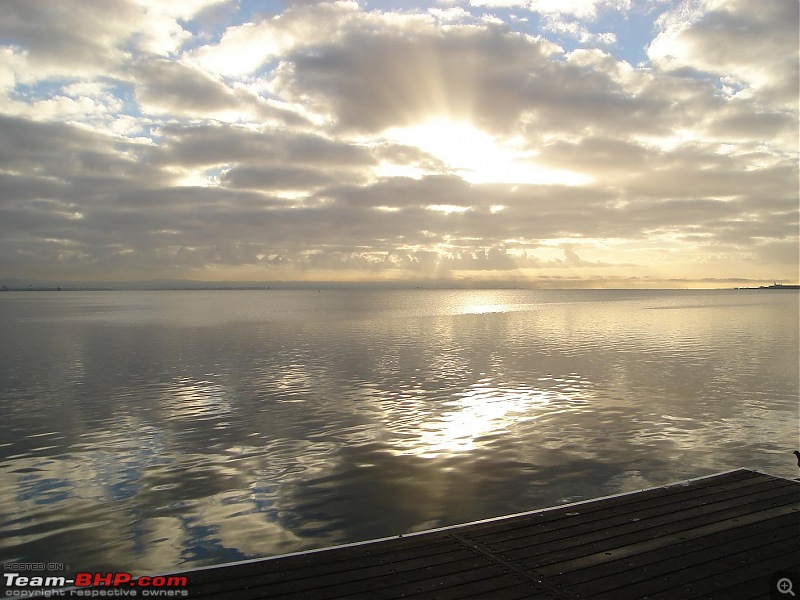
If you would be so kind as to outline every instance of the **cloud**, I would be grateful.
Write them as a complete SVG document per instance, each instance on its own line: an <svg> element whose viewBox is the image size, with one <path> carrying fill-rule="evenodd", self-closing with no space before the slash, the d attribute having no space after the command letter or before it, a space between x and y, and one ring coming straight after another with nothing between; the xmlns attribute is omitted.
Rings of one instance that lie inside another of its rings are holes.
<svg viewBox="0 0 800 600"><path fill-rule="evenodd" d="M667 12L658 20L662 30L648 48L649 57L663 69L693 68L726 79L758 97L768 105L777 104L787 108L796 106L799 81L797 51L799 37L797 25L800 15L800 7L795 0L768 0L756 4L742 0L723 2L709 0L705 1L685 1L677 8Z"/></svg>
<svg viewBox="0 0 800 600"><path fill-rule="evenodd" d="M294 3L285 13L264 18L256 22L249 22L227 28L217 43L204 45L190 52L189 57L202 68L214 73L227 76L241 76L255 72L268 61L305 47L321 45L336 38L341 28L346 27L349 21L359 16L360 12L355 2Z"/></svg>
<svg viewBox="0 0 800 600"><path fill-rule="evenodd" d="M613 46L618 42L615 34L611 32L595 33L591 32L585 25L579 22L557 17L550 16L543 20L543 27L549 31L578 40L581 44L586 45Z"/></svg>
<svg viewBox="0 0 800 600"><path fill-rule="evenodd" d="M632 0L469 0L470 4L476 7L501 8L512 8L523 9L549 15L568 15L576 18L590 20L596 19L599 11L608 10L624 11L630 9L632 4Z"/></svg>
<svg viewBox="0 0 800 600"><path fill-rule="evenodd" d="M122 0L112 3L93 0L65 0L55 3L39 0L7 0L3 5L3 18L0 24L0 36L9 49L20 58L20 67L14 70L18 82L32 83L39 79L67 74L71 76L96 76L111 73L136 52L165 56L176 52L192 35L180 25L179 20L187 21L203 9L223 0L194 0L190 2L160 2L148 0Z"/></svg>
<svg viewBox="0 0 800 600"><path fill-rule="evenodd" d="M466 277L487 278L651 278L795 277L798 217L796 3L692 2L635 6L628 2L478 2L379 11L355 2L288 3L280 12L245 15L234 3L130 1L114 4L83 2L7 2L0 34L0 274L113 279L180 277L234 279ZM650 64L624 54L633 33L622 28L626 18L603 19L610 12L631 16L650 21L656 37L646 41ZM584 39L580 47L561 48L559 35ZM607 26L620 43L591 37ZM511 21L503 9L539 13Z"/></svg>
<svg viewBox="0 0 800 600"><path fill-rule="evenodd" d="M225 172L222 177L223 184L230 187L237 188L267 190L307 190L311 188L317 188L332 183L332 178L319 171L307 169L288 167L284 168L272 167L236 167Z"/></svg>
<svg viewBox="0 0 800 600"><path fill-rule="evenodd" d="M159 60L145 62L136 72L135 76L137 97L141 106L149 112L214 114L221 111L235 109L239 103L229 88L206 73L175 61Z"/></svg>
<svg viewBox="0 0 800 600"><path fill-rule="evenodd" d="M393 28L380 34L359 31L343 37L339 42L313 52L298 52L277 71L276 88L292 99L313 98L312 110L323 115L332 115L336 125L342 129L363 132L378 132L391 127L406 126L428 118L443 116L491 128L508 128L531 110L553 108L576 91L585 94L587 103L611 84L605 75L589 76L581 83L568 77L572 67L550 60L560 50L550 42L492 28L454 27L443 37L434 25L426 24L407 30Z"/></svg>
<svg viewBox="0 0 800 600"><path fill-rule="evenodd" d="M54 4L33 0L10 0L3 5L4 17L0 26L0 35L13 53L20 56L20 64L28 68L15 71L18 82L30 83L37 78L55 75L67 69L78 75L97 75L107 72L126 56L124 46L131 34L130 24L140 19L140 13L134 5L124 2L113 5L101 2L85 2L78 0L68 0Z"/></svg>
<svg viewBox="0 0 800 600"><path fill-rule="evenodd" d="M376 164L376 158L368 148L331 139L317 134L301 131L292 131L280 126L256 128L231 124L216 123L205 125L165 126L158 130L161 143L149 151L152 160L166 166L200 167L222 165L238 165L241 169L250 168L266 169L279 166L296 169L306 167L344 171L367 169Z"/></svg>

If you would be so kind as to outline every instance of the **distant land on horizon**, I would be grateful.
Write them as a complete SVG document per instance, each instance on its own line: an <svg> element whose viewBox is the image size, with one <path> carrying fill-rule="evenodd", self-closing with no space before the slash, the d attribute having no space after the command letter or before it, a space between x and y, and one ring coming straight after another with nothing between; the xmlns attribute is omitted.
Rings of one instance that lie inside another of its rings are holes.
<svg viewBox="0 0 800 600"><path fill-rule="evenodd" d="M27 281L17 278L0 278L0 291L151 291L214 290L287 290L340 289L484 289L528 289L535 290L616 289L621 290L676 289L721 290L800 289L800 285L779 280L765 286L764 280L684 280L678 279L654 280L597 281L574 279L556 280L552 279L516 281L500 280L430 280L410 281L406 280L374 281L212 281L181 279L139 280L133 281Z"/></svg>

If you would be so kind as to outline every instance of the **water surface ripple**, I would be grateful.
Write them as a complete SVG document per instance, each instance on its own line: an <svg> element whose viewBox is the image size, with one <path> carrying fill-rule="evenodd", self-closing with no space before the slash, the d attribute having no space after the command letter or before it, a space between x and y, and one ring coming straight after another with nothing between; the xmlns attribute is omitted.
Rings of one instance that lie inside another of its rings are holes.
<svg viewBox="0 0 800 600"><path fill-rule="evenodd" d="M798 443L798 294L780 291L322 291L241 291L42 293L0 293L0 385L3 415L0 430L0 560L68 563L81 570L117 569L149 574L403 533L647 487L742 466L796 478L791 452Z"/></svg>

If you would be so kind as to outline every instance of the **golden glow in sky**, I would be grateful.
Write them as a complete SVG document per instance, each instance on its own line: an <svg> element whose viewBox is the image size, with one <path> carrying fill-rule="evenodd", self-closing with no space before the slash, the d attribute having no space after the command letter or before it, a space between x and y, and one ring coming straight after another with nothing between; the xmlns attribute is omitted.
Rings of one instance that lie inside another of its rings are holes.
<svg viewBox="0 0 800 600"><path fill-rule="evenodd" d="M795 0L705 0L632 2L627 0L325 0L281 2L226 0L118 0L98 3L22 0L4 3L0 29L0 286L18 282L117 281L176 279L240 281L343 281L563 287L728 287L797 282L800 272L800 214L797 89L800 78L800 4Z"/></svg>
<svg viewBox="0 0 800 600"><path fill-rule="evenodd" d="M468 123L460 122L444 118L435 118L402 128L393 128L385 132L386 138L398 143L415 147L437 158L451 171L472 184L497 183L582 185L590 181L589 176L565 170L545 168L537 165L534 156L508 141L502 141Z"/></svg>

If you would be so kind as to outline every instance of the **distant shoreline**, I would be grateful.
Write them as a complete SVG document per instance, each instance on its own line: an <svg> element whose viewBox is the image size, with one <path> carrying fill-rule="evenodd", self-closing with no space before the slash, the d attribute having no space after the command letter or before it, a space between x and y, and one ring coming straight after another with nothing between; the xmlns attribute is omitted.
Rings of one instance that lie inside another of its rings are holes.
<svg viewBox="0 0 800 600"><path fill-rule="evenodd" d="M151 291L304 291L373 290L377 291L450 290L464 291L471 290L584 291L725 291L800 290L800 284L776 284L753 287L711 287L707 288L671 287L563 287L541 287L530 285L516 285L505 283L466 284L460 285L456 284L440 285L433 284L367 283L341 282L277 282L269 284L253 283L236 283L227 285L220 283L210 282L206 284L196 283L138 283L120 284L108 283L82 286L68 284L61 286L46 284L22 286L18 285L0 285L0 292L128 292Z"/></svg>
<svg viewBox="0 0 800 600"><path fill-rule="evenodd" d="M800 290L800 285L790 284L787 285L774 283L776 284L767 286L751 287L737 287L733 289L740 290Z"/></svg>

